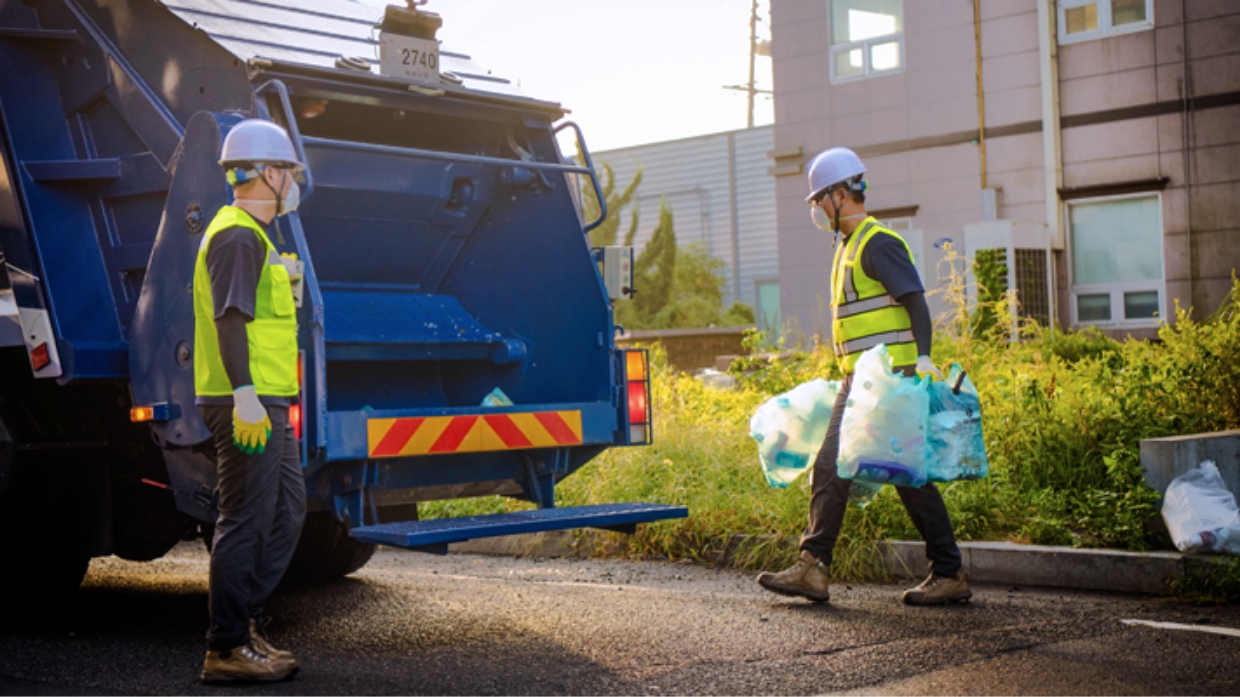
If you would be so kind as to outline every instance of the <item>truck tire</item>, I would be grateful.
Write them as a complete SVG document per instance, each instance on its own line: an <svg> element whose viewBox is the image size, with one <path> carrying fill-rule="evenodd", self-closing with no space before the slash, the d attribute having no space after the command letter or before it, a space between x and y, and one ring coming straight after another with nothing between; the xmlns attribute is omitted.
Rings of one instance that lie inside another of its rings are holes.
<svg viewBox="0 0 1240 697"><path fill-rule="evenodd" d="M307 514L298 545L284 578L286 582L295 584L328 581L343 577L360 569L370 560L376 549L376 545L360 542L349 536L347 527L327 512L312 512Z"/></svg>

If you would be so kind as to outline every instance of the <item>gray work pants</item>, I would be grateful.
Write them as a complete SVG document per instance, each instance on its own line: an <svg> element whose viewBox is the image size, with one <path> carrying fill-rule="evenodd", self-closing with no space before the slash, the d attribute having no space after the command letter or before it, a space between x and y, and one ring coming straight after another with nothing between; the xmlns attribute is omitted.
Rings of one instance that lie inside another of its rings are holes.
<svg viewBox="0 0 1240 697"><path fill-rule="evenodd" d="M239 450L233 442L232 407L201 406L201 411L214 439L218 473L219 513L213 541L209 577L209 609L211 625L208 635L208 650L221 652L250 642L249 619L261 617L264 604L284 574L295 550L305 516L306 498L299 448L288 420L288 407L266 406L272 425L272 433L263 454L248 455Z"/></svg>
<svg viewBox="0 0 1240 697"><path fill-rule="evenodd" d="M813 481L807 528L800 541L800 549L808 551L829 567L833 558L833 548L839 536L852 481L838 477L836 463L839 455L841 424L851 387L852 376L848 376L843 383L834 406L827 433L813 467ZM920 488L895 487L916 528L926 542L926 553L935 574L953 577L961 569L962 561L945 504L935 484L928 482Z"/></svg>

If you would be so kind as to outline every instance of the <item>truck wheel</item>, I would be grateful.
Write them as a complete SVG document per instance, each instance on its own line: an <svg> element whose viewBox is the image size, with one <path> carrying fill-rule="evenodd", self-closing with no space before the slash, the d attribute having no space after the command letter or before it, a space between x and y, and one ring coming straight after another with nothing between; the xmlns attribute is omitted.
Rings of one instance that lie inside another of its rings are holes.
<svg viewBox="0 0 1240 697"><path fill-rule="evenodd" d="M345 576L362 568L374 554L377 545L360 542L349 536L346 526L326 512L312 512L307 514L298 545L284 578L289 583L301 583L331 580Z"/></svg>

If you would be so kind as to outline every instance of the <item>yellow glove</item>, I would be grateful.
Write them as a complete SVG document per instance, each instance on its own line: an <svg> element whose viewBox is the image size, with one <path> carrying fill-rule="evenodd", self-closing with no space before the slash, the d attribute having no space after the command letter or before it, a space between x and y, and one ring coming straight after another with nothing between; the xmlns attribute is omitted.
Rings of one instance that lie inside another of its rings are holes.
<svg viewBox="0 0 1240 697"><path fill-rule="evenodd" d="M280 256L282 262L286 268L292 284L300 283L302 275L299 269L298 258L297 254L293 253L281 253Z"/></svg>
<svg viewBox="0 0 1240 697"><path fill-rule="evenodd" d="M918 378L924 380L928 378L931 381L941 381L943 378L941 371L936 367L929 356L919 356L916 363L916 373Z"/></svg>
<svg viewBox="0 0 1240 697"><path fill-rule="evenodd" d="M259 454L264 452L272 431L272 425L266 410L260 402L254 385L248 385L234 390L234 410L233 414L234 442L241 451L247 454Z"/></svg>

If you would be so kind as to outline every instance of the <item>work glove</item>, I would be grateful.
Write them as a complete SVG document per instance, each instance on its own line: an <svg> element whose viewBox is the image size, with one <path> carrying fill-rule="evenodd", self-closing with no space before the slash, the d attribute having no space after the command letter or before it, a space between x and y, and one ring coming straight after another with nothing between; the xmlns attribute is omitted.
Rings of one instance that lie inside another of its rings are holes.
<svg viewBox="0 0 1240 697"><path fill-rule="evenodd" d="M271 422L266 410L260 402L254 386L248 385L237 389L233 392L234 402L233 423L234 429L233 438L236 445L242 452L253 455L263 453L272 431Z"/></svg>
<svg viewBox="0 0 1240 697"><path fill-rule="evenodd" d="M928 379L932 381L941 381L943 378L941 371L935 365L929 356L922 355L917 358L916 367L916 373L919 379Z"/></svg>

